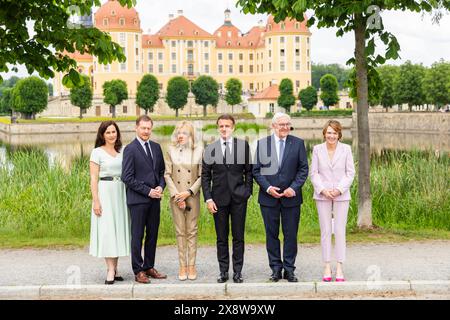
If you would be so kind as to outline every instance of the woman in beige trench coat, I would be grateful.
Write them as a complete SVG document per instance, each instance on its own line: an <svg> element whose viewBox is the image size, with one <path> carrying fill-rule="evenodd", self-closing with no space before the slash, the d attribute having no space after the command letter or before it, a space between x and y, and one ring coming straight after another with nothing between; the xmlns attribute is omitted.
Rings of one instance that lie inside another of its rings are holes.
<svg viewBox="0 0 450 320"><path fill-rule="evenodd" d="M169 146L166 156L165 165L166 165L164 177L170 193L170 204L176 233L179 261L180 266L178 278L182 281L187 279L194 280L197 278L197 272L195 267L197 246L198 219L200 211L201 166L203 149L200 144L195 141L195 134L193 125L188 121L182 121L176 126L173 136L173 144Z"/></svg>

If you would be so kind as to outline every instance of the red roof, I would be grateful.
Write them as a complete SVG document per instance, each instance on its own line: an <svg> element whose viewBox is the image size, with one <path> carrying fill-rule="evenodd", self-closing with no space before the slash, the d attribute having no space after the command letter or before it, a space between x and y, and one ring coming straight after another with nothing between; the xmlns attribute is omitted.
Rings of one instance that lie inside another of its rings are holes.
<svg viewBox="0 0 450 320"><path fill-rule="evenodd" d="M167 37L181 37L181 36L185 37L206 38L214 38L211 34L204 30L182 15L172 19L157 32L157 35L162 38Z"/></svg>
<svg viewBox="0 0 450 320"><path fill-rule="evenodd" d="M305 14L304 19L302 22L294 20L290 18L286 18L285 20L278 23L274 22L274 18L271 14L268 19L267 26L266 25L267 33L274 33L287 32L285 33L294 32L304 32L309 33L309 30L307 26L307 17ZM283 25L284 23L284 27L283 29Z"/></svg>
<svg viewBox="0 0 450 320"><path fill-rule="evenodd" d="M118 1L114 0L110 0L107 2L98 9L94 16L95 18L95 25L98 29L103 30L118 30L129 29L133 30L140 31L140 21L139 16L135 8L122 7ZM108 19L107 25L104 25L104 19Z"/></svg>
<svg viewBox="0 0 450 320"><path fill-rule="evenodd" d="M164 48L163 42L162 42L161 38L157 35L150 35L144 34L142 40L143 48Z"/></svg>
<svg viewBox="0 0 450 320"><path fill-rule="evenodd" d="M78 51L76 51L73 53L68 52L65 50L61 53L64 55L77 61L92 61L93 59L92 55L91 55L87 53L82 54Z"/></svg>
<svg viewBox="0 0 450 320"><path fill-rule="evenodd" d="M279 86L274 84L275 85L272 85L262 91L258 93L254 96L248 99L249 100L277 100L280 94L279 90Z"/></svg>

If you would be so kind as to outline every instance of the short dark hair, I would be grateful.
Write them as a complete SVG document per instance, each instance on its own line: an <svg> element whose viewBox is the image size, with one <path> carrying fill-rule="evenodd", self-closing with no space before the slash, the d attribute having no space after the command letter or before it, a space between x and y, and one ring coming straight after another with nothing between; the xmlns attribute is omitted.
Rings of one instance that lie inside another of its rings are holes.
<svg viewBox="0 0 450 320"><path fill-rule="evenodd" d="M323 136L325 140L325 137L328 127L330 127L335 131L338 133L338 139L339 141L342 137L342 126L339 121L335 120L331 120L327 121L323 128Z"/></svg>
<svg viewBox="0 0 450 320"><path fill-rule="evenodd" d="M141 121L148 122L149 120L152 124L152 128L153 126L153 120L147 115L142 115L138 117L136 121L136 125L138 126Z"/></svg>
<svg viewBox="0 0 450 320"><path fill-rule="evenodd" d="M106 143L104 138L104 134L109 126L113 125L116 129L117 134L117 138L115 143L114 148L116 152L120 152L122 146L121 137L120 131L118 126L115 122L110 120L111 121L105 121L101 123L97 133L96 141L95 142L95 148L103 146Z"/></svg>
<svg viewBox="0 0 450 320"><path fill-rule="evenodd" d="M235 120L233 116L229 114L221 114L223 115L219 116L216 122L217 126L220 119L221 120L231 120L233 124L234 127L235 123Z"/></svg>

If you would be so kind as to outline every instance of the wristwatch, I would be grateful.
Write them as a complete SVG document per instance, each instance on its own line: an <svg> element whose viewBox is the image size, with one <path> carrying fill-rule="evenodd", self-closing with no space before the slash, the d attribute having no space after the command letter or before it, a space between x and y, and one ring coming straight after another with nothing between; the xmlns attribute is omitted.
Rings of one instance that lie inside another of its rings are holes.
<svg viewBox="0 0 450 320"><path fill-rule="evenodd" d="M190 189L188 189L189 192L192 197L194 194L192 190Z"/></svg>

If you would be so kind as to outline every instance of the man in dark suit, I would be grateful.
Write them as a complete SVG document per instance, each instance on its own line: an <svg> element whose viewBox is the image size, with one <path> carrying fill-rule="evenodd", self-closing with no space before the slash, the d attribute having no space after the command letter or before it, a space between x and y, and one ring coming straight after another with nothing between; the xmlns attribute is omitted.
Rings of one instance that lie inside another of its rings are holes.
<svg viewBox="0 0 450 320"><path fill-rule="evenodd" d="M140 283L150 283L149 277L160 279L166 278L167 276L158 272L154 267L156 247L160 220L160 202L165 184L164 175L165 165L161 148L159 144L149 140L152 132L153 122L150 117L143 115L136 120L136 129L137 137L124 149L122 167L122 180L125 184L127 188L127 204L130 210L131 220L131 244L132 266L136 281ZM144 259L142 256L142 244L145 234L144 255Z"/></svg>
<svg viewBox="0 0 450 320"><path fill-rule="evenodd" d="M233 269L233 282L238 283L243 283L242 272L244 257L244 240L245 222L247 207L247 200L251 196L253 181L250 149L247 141L231 137L235 127L235 119L230 115L221 115L217 121L220 139L206 147L202 164L202 190L209 212L214 215L215 227L217 238L217 255L219 264L220 274L217 280L220 283L226 282L229 278L228 270L230 265L228 240L229 232L229 221L231 216L231 229L233 241L233 253L232 257Z"/></svg>
<svg viewBox="0 0 450 320"><path fill-rule="evenodd" d="M290 117L283 113L276 113L272 120L272 127L274 134L258 141L255 164L253 168L254 177L260 187L258 200L264 221L266 233L266 246L269 259L269 263L272 273L270 280L276 282L282 278L282 270L284 269L284 278L291 282L297 282L298 280L294 273L297 253L297 236L300 219L300 207L302 203L302 194L301 189L308 176L308 162L303 140L290 135L291 126ZM280 218L284 237L283 258L281 258L279 234Z"/></svg>

